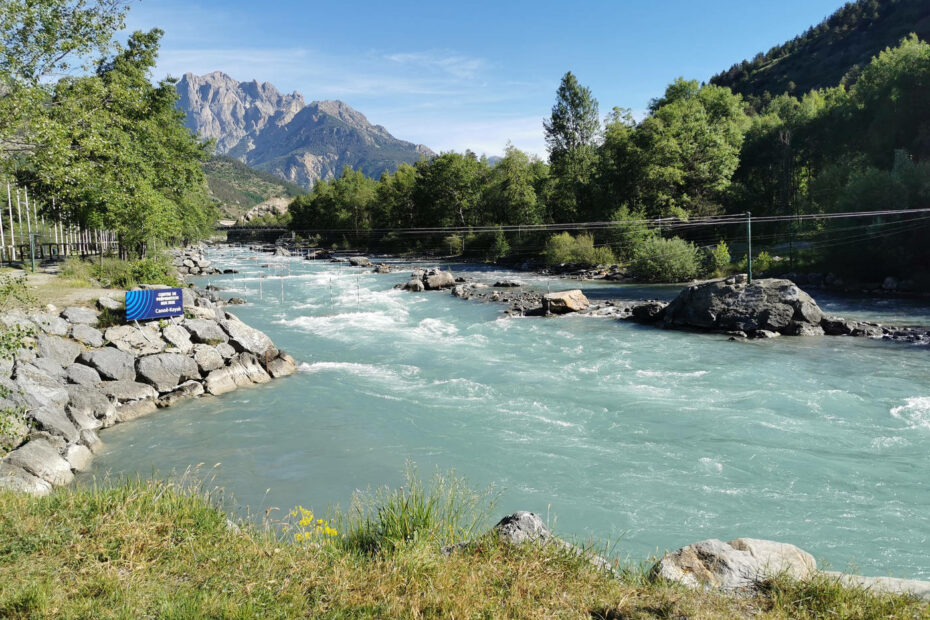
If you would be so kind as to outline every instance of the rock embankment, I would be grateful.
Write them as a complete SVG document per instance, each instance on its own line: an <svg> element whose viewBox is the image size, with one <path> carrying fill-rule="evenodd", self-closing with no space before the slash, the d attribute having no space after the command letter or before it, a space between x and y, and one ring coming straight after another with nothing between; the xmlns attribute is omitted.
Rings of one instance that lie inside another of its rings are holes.
<svg viewBox="0 0 930 620"><path fill-rule="evenodd" d="M172 264L178 271L181 276L194 275L212 275L222 273L217 268L213 266L212 261L204 257L202 248L198 247L195 247L182 250L173 250Z"/></svg>
<svg viewBox="0 0 930 620"><path fill-rule="evenodd" d="M99 430L149 414L158 409L205 394L219 395L247 385L259 384L296 372L295 359L277 348L268 336L225 311L210 292L184 288L185 317L137 324L100 326L98 312L88 308L48 309L30 314L13 310L0 314L0 322L9 327L17 326L29 331L28 348L19 349L11 359L0 361L0 403L2 444L10 450L0 461L0 486L43 496L54 487L71 482L75 473L88 469L100 445ZM122 304L109 296L98 301L100 307L113 310Z"/></svg>

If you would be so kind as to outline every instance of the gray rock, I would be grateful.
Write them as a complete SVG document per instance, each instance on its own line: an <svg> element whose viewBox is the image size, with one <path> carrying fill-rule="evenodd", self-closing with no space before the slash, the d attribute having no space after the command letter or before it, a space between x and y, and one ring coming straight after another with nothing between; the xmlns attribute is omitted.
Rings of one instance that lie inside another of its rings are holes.
<svg viewBox="0 0 930 620"><path fill-rule="evenodd" d="M97 299L97 305L99 309L112 311L114 312L123 310L124 306L124 302L108 296L104 296Z"/></svg>
<svg viewBox="0 0 930 620"><path fill-rule="evenodd" d="M896 291L899 287L899 280L892 276L887 276L883 281L882 285L882 289L888 291Z"/></svg>
<svg viewBox="0 0 930 620"><path fill-rule="evenodd" d="M823 314L813 299L788 279L757 279L752 284L728 283L724 280L717 280L691 286L683 290L666 308L663 323L666 328L696 328L720 331L744 331L749 332L761 329L783 333L797 332L797 327L788 328L795 322L818 325L823 318Z"/></svg>
<svg viewBox="0 0 930 620"><path fill-rule="evenodd" d="M39 334L37 337L37 355L52 360L60 366L64 367L73 363L82 350L81 345L75 341L45 334Z"/></svg>
<svg viewBox="0 0 930 620"><path fill-rule="evenodd" d="M182 289L182 306L186 309L195 305L196 294L192 288L187 287Z"/></svg>
<svg viewBox="0 0 930 620"><path fill-rule="evenodd" d="M677 582L691 588L710 588L729 590L754 587L760 582L784 573L792 578L800 580L808 578L816 569L816 562L810 554L790 544L756 539L742 538L725 543L715 538L692 544L664 556L653 569L653 575L669 581Z"/></svg>
<svg viewBox="0 0 930 620"><path fill-rule="evenodd" d="M7 489L36 496L43 496L49 494L52 489L51 484L19 467L11 464L4 460L0 462L0 488Z"/></svg>
<svg viewBox="0 0 930 620"><path fill-rule="evenodd" d="M69 396L69 402L66 408L67 413L79 430L95 430L106 425L115 417L115 408L109 399L100 391L94 388L76 384L67 385Z"/></svg>
<svg viewBox="0 0 930 620"><path fill-rule="evenodd" d="M498 281L494 283L493 287L500 288L522 287L522 283L516 281L510 280L501 280L503 281Z"/></svg>
<svg viewBox="0 0 930 620"><path fill-rule="evenodd" d="M647 301L645 302L636 304L631 307L631 320L641 323L653 323L662 319L667 303L659 301Z"/></svg>
<svg viewBox="0 0 930 620"><path fill-rule="evenodd" d="M551 293L547 294L542 297L543 309L546 313L559 315L586 310L590 303L581 290L575 289L566 291Z"/></svg>
<svg viewBox="0 0 930 620"><path fill-rule="evenodd" d="M189 353L193 347L189 332L178 325L172 323L162 329L162 336L164 340L183 354Z"/></svg>
<svg viewBox="0 0 930 620"><path fill-rule="evenodd" d="M92 430L81 430L79 443L88 448L91 452L96 454L103 446L103 444L96 432Z"/></svg>
<svg viewBox="0 0 930 620"><path fill-rule="evenodd" d="M59 381L64 381L66 377L65 370L55 361L51 359L42 357L37 357L31 364L51 377Z"/></svg>
<svg viewBox="0 0 930 620"><path fill-rule="evenodd" d="M149 398L147 399L134 401L124 403L117 408L116 413L116 418L118 422L123 423L148 415L156 411L157 409L154 399Z"/></svg>
<svg viewBox="0 0 930 620"><path fill-rule="evenodd" d="M61 317L73 324L79 324L96 325L98 321L98 315L96 311L89 308L86 308L73 306L67 308L61 313Z"/></svg>
<svg viewBox="0 0 930 620"><path fill-rule="evenodd" d="M178 402L203 395L204 391L203 385L197 381L188 381L178 386L176 389L159 397L156 401L157 407L165 407L172 406Z"/></svg>
<svg viewBox="0 0 930 620"><path fill-rule="evenodd" d="M85 324L76 324L72 329L71 337L76 340L90 347L97 348L104 346L104 335L97 329Z"/></svg>
<svg viewBox="0 0 930 620"><path fill-rule="evenodd" d="M37 428L45 431L50 434L60 436L68 443L75 443L79 438L79 430L69 418L65 414L63 410L50 408L44 408L32 413Z"/></svg>
<svg viewBox="0 0 930 620"><path fill-rule="evenodd" d="M17 309L0 312L0 322L7 328L18 328L26 330L33 331L36 329L36 325L28 319L24 312Z"/></svg>
<svg viewBox="0 0 930 620"><path fill-rule="evenodd" d="M71 468L67 461L61 457L57 449L48 441L42 438L35 438L10 453L6 458L7 463L21 468L54 486L69 484L73 479Z"/></svg>
<svg viewBox="0 0 930 620"><path fill-rule="evenodd" d="M552 536L551 532L539 516L534 513L526 511L519 511L503 518L494 526L494 530L502 541L512 544L521 544L527 542L548 541Z"/></svg>
<svg viewBox="0 0 930 620"><path fill-rule="evenodd" d="M86 447L79 444L75 444L67 447L64 457L73 471L80 472L84 472L90 469L93 459L93 453Z"/></svg>
<svg viewBox="0 0 930 620"><path fill-rule="evenodd" d="M113 347L106 347L98 350L84 351L79 358L80 362L89 366L98 371L101 377L110 380L124 380L129 381L134 380L136 375L135 366L135 358L131 354Z"/></svg>
<svg viewBox="0 0 930 620"><path fill-rule="evenodd" d="M214 344L221 342L225 343L229 341L229 337L216 321L200 318L198 319L185 319L183 325L191 335L193 342L197 343Z"/></svg>
<svg viewBox="0 0 930 620"><path fill-rule="evenodd" d="M136 362L137 375L139 379L154 386L157 391L162 393L173 390L181 381L200 378L198 367L194 360L184 355L176 353L162 353L139 358Z"/></svg>
<svg viewBox="0 0 930 620"><path fill-rule="evenodd" d="M194 359L202 375L214 370L221 368L225 365L225 361L223 357L217 350L217 348L206 344L198 344L194 346Z"/></svg>
<svg viewBox="0 0 930 620"><path fill-rule="evenodd" d="M98 372L93 368L87 365L79 363L75 363L64 369L66 378L70 383L89 387L96 387L102 380Z"/></svg>
<svg viewBox="0 0 930 620"><path fill-rule="evenodd" d="M371 260L366 257L360 256L348 257L349 264L352 266L361 267L368 267L372 266Z"/></svg>
<svg viewBox="0 0 930 620"><path fill-rule="evenodd" d="M823 571L823 574L835 579L844 586L850 588L859 588L867 590L873 593L886 593L912 596L923 601L930 601L930 582L889 577L871 577L847 574L831 571Z"/></svg>
<svg viewBox="0 0 930 620"><path fill-rule="evenodd" d="M219 322L221 326L229 336L229 344L238 352L246 352L254 354L264 361L272 359L277 355L277 351L271 339L262 332L245 324L233 316L227 313L227 317L232 317Z"/></svg>
<svg viewBox="0 0 930 620"><path fill-rule="evenodd" d="M454 277L451 272L446 272L436 269L431 269L423 279L423 283L427 290L438 290L444 288L449 288L454 287L456 283Z"/></svg>
<svg viewBox="0 0 930 620"><path fill-rule="evenodd" d="M263 384L269 382L271 378L255 355L247 352L239 353L238 361L244 370L247 378L253 383Z"/></svg>
<svg viewBox="0 0 930 620"><path fill-rule="evenodd" d="M799 336L821 336L825 335L825 330L820 326L819 322L814 324L798 321L792 321L783 329L782 333L786 335Z"/></svg>
<svg viewBox="0 0 930 620"><path fill-rule="evenodd" d="M121 402L142 400L155 398L159 395L156 390L148 384L125 380L107 381L101 383L100 388L104 394Z"/></svg>
<svg viewBox="0 0 930 620"><path fill-rule="evenodd" d="M121 325L108 328L105 332L105 338L117 348L134 356L148 355L162 352L167 347L167 343L162 339L159 331L151 326L145 325L138 326L132 325Z"/></svg>
<svg viewBox="0 0 930 620"><path fill-rule="evenodd" d="M268 362L266 369L272 378L276 379L285 376L295 374L297 369L296 362L293 357L280 350L277 357Z"/></svg>
<svg viewBox="0 0 930 620"><path fill-rule="evenodd" d="M245 369L238 361L232 361L229 365L223 368L211 371L204 381L204 387L207 392L213 395L220 395L251 384Z"/></svg>
<svg viewBox="0 0 930 620"><path fill-rule="evenodd" d="M413 278L406 283L402 289L410 292L421 292L425 290L425 286L421 279Z"/></svg>
<svg viewBox="0 0 930 620"><path fill-rule="evenodd" d="M68 392L61 383L49 374L30 364L18 364L15 368L13 380L14 392L18 392L29 408L35 412L42 409L48 409L63 410L68 401Z"/></svg>
<svg viewBox="0 0 930 620"><path fill-rule="evenodd" d="M236 351L232 346L227 343L220 343L215 346L216 351L219 353L224 360L228 360L236 355Z"/></svg>
<svg viewBox="0 0 930 620"><path fill-rule="evenodd" d="M56 315L45 312L38 312L28 318L45 333L56 336L67 336L71 327L67 321Z"/></svg>

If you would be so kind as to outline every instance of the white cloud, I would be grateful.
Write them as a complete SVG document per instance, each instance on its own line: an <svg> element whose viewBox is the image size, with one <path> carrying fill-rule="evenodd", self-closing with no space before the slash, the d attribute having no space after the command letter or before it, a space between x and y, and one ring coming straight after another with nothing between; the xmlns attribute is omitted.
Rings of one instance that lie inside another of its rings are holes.
<svg viewBox="0 0 930 620"><path fill-rule="evenodd" d="M488 65L483 59L469 57L448 52L432 51L430 52L396 53L384 56L387 60L400 65L410 65L422 68L433 69L443 72L460 79L472 79Z"/></svg>

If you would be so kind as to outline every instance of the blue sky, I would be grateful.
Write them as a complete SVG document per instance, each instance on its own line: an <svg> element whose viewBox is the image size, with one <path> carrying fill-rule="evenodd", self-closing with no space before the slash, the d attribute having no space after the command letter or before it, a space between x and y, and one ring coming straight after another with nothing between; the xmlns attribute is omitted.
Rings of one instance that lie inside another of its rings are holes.
<svg viewBox="0 0 930 620"><path fill-rule="evenodd" d="M329 2L213 0L145 0L132 4L127 26L132 30L159 27L166 31L155 78L221 70L241 81L269 81L283 92L300 91L309 100L341 99L402 139L425 144L437 151L471 149L479 153L500 154L508 140L521 149L545 156L541 119L549 114L561 76L570 69L595 93L603 116L614 106L628 107L640 113L676 76L704 80L733 64L795 36L842 6L842 0L716 1L535 1L459 2L394 0L387 2Z"/></svg>

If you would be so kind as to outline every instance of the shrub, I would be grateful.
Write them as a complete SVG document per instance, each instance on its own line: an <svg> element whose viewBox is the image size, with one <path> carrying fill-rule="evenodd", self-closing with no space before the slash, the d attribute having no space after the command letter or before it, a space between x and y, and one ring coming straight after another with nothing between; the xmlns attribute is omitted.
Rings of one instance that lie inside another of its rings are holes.
<svg viewBox="0 0 930 620"><path fill-rule="evenodd" d="M510 251L510 245L502 229L499 228L495 233L494 237L490 246L485 254L485 260L489 262L495 262L507 255Z"/></svg>
<svg viewBox="0 0 930 620"><path fill-rule="evenodd" d="M584 232L576 237L572 237L569 233L564 232L553 236L548 240L544 254L545 264L554 265L569 263L590 266L615 263L616 259L609 247L595 247L593 236Z"/></svg>
<svg viewBox="0 0 930 620"><path fill-rule="evenodd" d="M725 275L730 270L731 258L728 247L725 241L721 240L714 248L707 251L705 263L705 269L708 274L718 277Z"/></svg>
<svg viewBox="0 0 930 620"><path fill-rule="evenodd" d="M676 237L668 239L658 237L644 240L635 255L631 264L632 272L637 279L644 282L679 282L693 279L698 275L700 262L697 248L691 243Z"/></svg>
<svg viewBox="0 0 930 620"><path fill-rule="evenodd" d="M4 275L0 277L0 308L25 307L34 304L36 300L28 288L26 276L13 277L9 275Z"/></svg>
<svg viewBox="0 0 930 620"><path fill-rule="evenodd" d="M454 235L445 237L443 240L444 247L448 248L450 256L457 256L462 254L463 250L463 239L459 236Z"/></svg>
<svg viewBox="0 0 930 620"><path fill-rule="evenodd" d="M763 251L753 258L753 264L752 266L754 274L759 274L770 270L775 262L772 256L767 251ZM748 264L747 255L744 255L737 264L737 269L741 272L748 272Z"/></svg>

